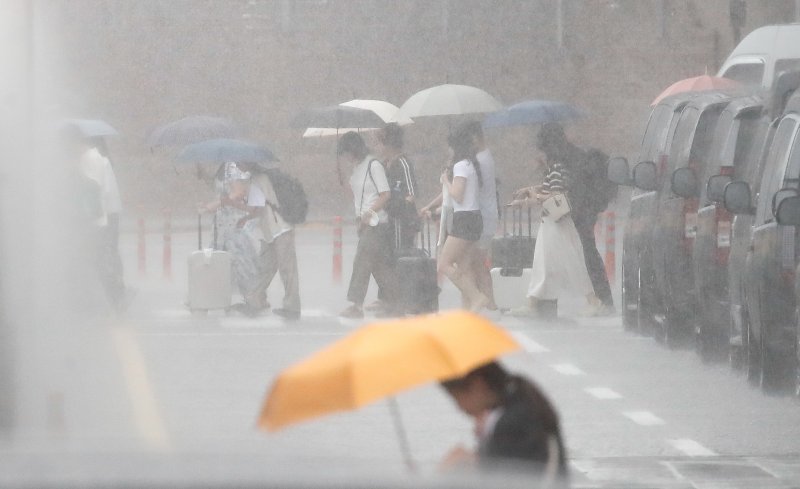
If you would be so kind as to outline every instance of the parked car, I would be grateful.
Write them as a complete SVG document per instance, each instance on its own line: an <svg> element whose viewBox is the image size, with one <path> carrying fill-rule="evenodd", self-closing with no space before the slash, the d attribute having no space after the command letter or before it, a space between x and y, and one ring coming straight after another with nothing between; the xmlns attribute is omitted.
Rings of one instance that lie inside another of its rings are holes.
<svg viewBox="0 0 800 489"><path fill-rule="evenodd" d="M748 182L735 181L726 185L724 193L724 206L735 215L752 215L753 227L749 254L746 259L743 281L744 303L747 319L744 324L743 339L749 376L766 391L778 391L798 384L797 327L796 271L798 263L797 228L789 224L791 219L776 220L777 211L785 198L797 195L800 174L800 93L796 93L788 102L775 130L764 165L763 173L753 207L753 189Z"/></svg>
<svg viewBox="0 0 800 489"><path fill-rule="evenodd" d="M651 264L651 259L642 260L643 256L648 257L651 246L649 241L652 237L658 201L656 184L651 187L643 186L641 182L660 179L664 175L658 170L666 168L668 152L680 114L688 102L698 95L695 93L684 93L668 97L659 102L652 110L643 135L639 156L639 163L634 168L633 175L625 158L613 158L609 163L609 179L619 185L634 186L624 232L622 264L622 302L623 324L626 329L646 334L652 333L647 328L650 323L639 323L639 306L642 300L647 301L647 297L640 298L641 283L651 283L654 274L649 266L641 267L641 263ZM644 174L648 171L656 172L652 177ZM650 162L651 166L642 163ZM646 297L649 290L644 291Z"/></svg>
<svg viewBox="0 0 800 489"><path fill-rule="evenodd" d="M747 85L760 86L765 89L772 87L774 79L779 72L792 70L800 67L800 24L785 24L765 26L755 29L741 40L728 57L719 70L718 75L735 80Z"/></svg>
<svg viewBox="0 0 800 489"><path fill-rule="evenodd" d="M681 113L669 152L667 167L661 173L670 177L663 179L658 196L658 207L654 221L658 223L653 232L651 257L654 280L650 287L653 291L653 301L640 307L640 317L653 322L656 338L672 346L683 343L692 336L697 312L697 300L692 269L692 253L697 227L698 199L696 195L697 179L692 176L703 174L710 157L713 135L722 112L731 100L731 95L718 92L705 92L690 100Z"/></svg>
<svg viewBox="0 0 800 489"><path fill-rule="evenodd" d="M702 359L707 360L727 358L729 353L730 313L728 282L728 266L731 241L731 226L732 216L721 204L725 184L733 180L743 180L750 164L757 160L770 120L762 115L764 102L760 95L750 95L733 99L723 110L719 118L704 173L698 176L693 169L687 167L676 171L687 174L675 178L688 184L684 191L687 198L698 197L697 227L692 256L695 289L699 306L695 326L695 342Z"/></svg>

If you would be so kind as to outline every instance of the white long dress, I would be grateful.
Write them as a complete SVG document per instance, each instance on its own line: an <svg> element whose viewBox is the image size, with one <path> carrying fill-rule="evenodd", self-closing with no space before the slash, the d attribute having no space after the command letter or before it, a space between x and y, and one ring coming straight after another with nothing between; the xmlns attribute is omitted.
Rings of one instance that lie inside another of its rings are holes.
<svg viewBox="0 0 800 489"><path fill-rule="evenodd" d="M531 282L526 296L541 300L556 300L562 293L585 296L593 292L593 287L587 270L581 241L570 215L569 213L556 222L544 216L538 229L534 252ZM569 178L566 168L562 165L558 163L551 166L543 184L545 191L564 192Z"/></svg>
<svg viewBox="0 0 800 489"><path fill-rule="evenodd" d="M561 294L579 294L584 296L594 292L586 267L581 242L572 220L568 214L555 223L548 219L543 219L538 229L534 252L531 280L528 291L527 296L542 300L557 300Z"/></svg>

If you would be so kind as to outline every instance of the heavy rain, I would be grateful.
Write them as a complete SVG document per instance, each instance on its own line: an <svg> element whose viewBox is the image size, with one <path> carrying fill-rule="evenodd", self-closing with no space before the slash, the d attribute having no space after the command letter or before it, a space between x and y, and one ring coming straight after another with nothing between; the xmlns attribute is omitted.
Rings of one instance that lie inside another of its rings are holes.
<svg viewBox="0 0 800 489"><path fill-rule="evenodd" d="M800 0L0 0L0 487L797 487L800 479L800 109Z"/></svg>

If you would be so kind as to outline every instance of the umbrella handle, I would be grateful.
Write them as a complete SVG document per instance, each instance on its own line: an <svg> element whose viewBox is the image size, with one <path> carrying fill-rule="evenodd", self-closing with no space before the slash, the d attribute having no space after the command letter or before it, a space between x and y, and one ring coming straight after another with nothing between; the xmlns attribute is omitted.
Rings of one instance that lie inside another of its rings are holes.
<svg viewBox="0 0 800 489"><path fill-rule="evenodd" d="M388 402L397 434L399 443L406 467L412 473L418 472L417 467L411 455L410 447L400 413L399 407L395 398L393 397L388 397Z"/></svg>

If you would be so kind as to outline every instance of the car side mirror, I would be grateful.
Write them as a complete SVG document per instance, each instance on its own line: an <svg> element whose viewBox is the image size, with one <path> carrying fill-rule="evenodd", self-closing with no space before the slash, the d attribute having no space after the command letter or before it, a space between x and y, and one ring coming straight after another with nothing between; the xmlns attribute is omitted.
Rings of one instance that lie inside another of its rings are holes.
<svg viewBox="0 0 800 489"><path fill-rule="evenodd" d="M694 198L699 196L698 187L698 180L693 169L689 168L679 168L672 173L671 180L671 191L682 198Z"/></svg>
<svg viewBox="0 0 800 489"><path fill-rule="evenodd" d="M778 204L777 211L775 214L776 220L780 225L795 226L800 226L800 196L795 195L783 198Z"/></svg>
<svg viewBox="0 0 800 489"><path fill-rule="evenodd" d="M723 202L724 194L724 190L727 184L733 181L732 175L715 175L710 177L707 183L706 191L708 198L711 202L719 204Z"/></svg>
<svg viewBox="0 0 800 489"><path fill-rule="evenodd" d="M655 163L651 161L644 161L646 162L641 162L636 165L633 170L633 181L635 186L640 189L647 191L654 191L658 189L657 167Z"/></svg>
<svg viewBox="0 0 800 489"><path fill-rule="evenodd" d="M732 181L725 186L723 196L723 204L726 210L735 215L742 215L755 214L751 204L752 200L750 187L748 183L739 181Z"/></svg>
<svg viewBox="0 0 800 489"><path fill-rule="evenodd" d="M777 217L777 210L782 200L783 200L789 197L798 196L798 190L790 188L782 188L775 193L772 198L772 203L771 207L773 215Z"/></svg>
<svg viewBox="0 0 800 489"><path fill-rule="evenodd" d="M627 159L623 157L614 157L609 160L608 163L607 177L609 181L618 185L627 186L631 186L633 183L630 174L630 168Z"/></svg>

